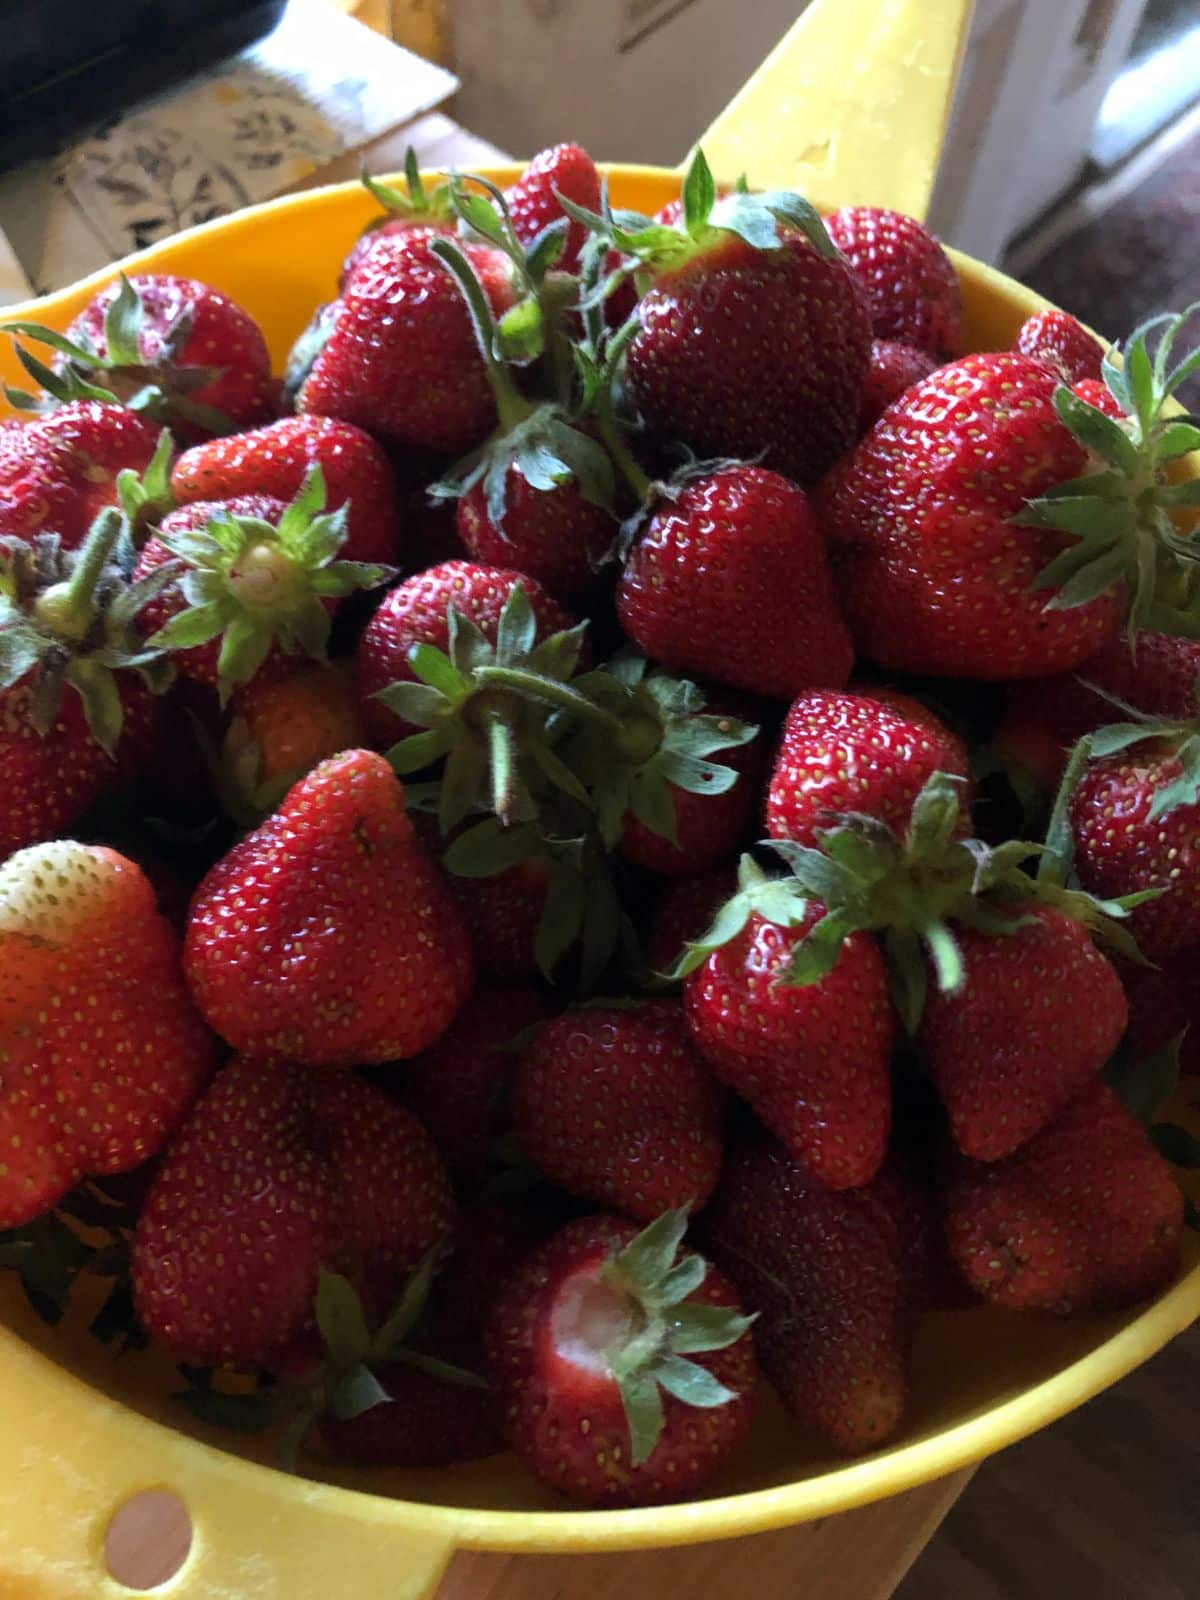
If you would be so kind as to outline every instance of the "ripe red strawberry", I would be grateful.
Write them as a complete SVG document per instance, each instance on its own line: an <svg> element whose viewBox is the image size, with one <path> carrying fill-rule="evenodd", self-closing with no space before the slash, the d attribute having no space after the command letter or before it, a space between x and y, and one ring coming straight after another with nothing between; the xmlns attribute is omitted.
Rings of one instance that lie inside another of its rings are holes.
<svg viewBox="0 0 1200 1600"><path fill-rule="evenodd" d="M550 1182L583 1199L599 1202L644 1223L677 1206L699 1209L709 1197L719 1175L723 1141L724 1095L693 1045L678 1001L666 1000L571 1011L545 1024L522 1053L511 1084L513 1118L523 1152Z"/></svg>
<svg viewBox="0 0 1200 1600"><path fill-rule="evenodd" d="M355 661L364 718L373 741L384 746L415 731L415 726L402 721L374 696L394 683L416 681L407 658L414 645L426 643L446 652L449 644L448 610L450 606L472 622L493 645L502 611L516 584L522 585L537 619L539 639L572 627L574 621L535 581L516 571L453 559L407 579L388 592L362 636Z"/></svg>
<svg viewBox="0 0 1200 1600"><path fill-rule="evenodd" d="M1000 1161L1036 1134L1104 1066L1124 1031L1128 1009L1118 976L1083 926L1049 905L1010 909L1009 917L1020 911L1029 924L1009 933L995 933L961 926L955 932L966 976L959 993L930 989L917 1038L918 1051L946 1106L955 1143L966 1154L979 1161Z"/></svg>
<svg viewBox="0 0 1200 1600"><path fill-rule="evenodd" d="M596 589L597 572L614 541L617 526L604 507L587 498L576 480L548 489L535 487L515 464L506 471L503 516L499 526L489 513L484 485L478 482L457 501L456 528L463 547L479 562L513 567L532 578L565 603L577 603Z"/></svg>
<svg viewBox="0 0 1200 1600"><path fill-rule="evenodd" d="M902 342L943 361L960 353L963 343L961 295L954 267L938 240L915 218L881 207L855 206L838 209L825 219L830 236L866 289L875 339Z"/></svg>
<svg viewBox="0 0 1200 1600"><path fill-rule="evenodd" d="M1044 794L1055 790L1070 750L1081 736L1122 718L1120 710L1088 686L1092 684L1140 711L1178 721L1192 717L1196 703L1195 684L1200 672L1200 641L1143 629L1136 637L1136 650L1125 632L1114 636L1072 673L1010 685L1005 693L1004 714L991 743L1006 764L1027 774Z"/></svg>
<svg viewBox="0 0 1200 1600"><path fill-rule="evenodd" d="M719 913L713 928L689 949L684 1009L696 1044L719 1078L743 1096L808 1175L832 1189L868 1184L884 1160L891 1120L890 1055L896 1026L883 959L873 939L861 933L847 937L831 970L813 984L802 986L781 982L804 935L820 921L825 909L814 900L792 908L791 927L770 919L778 886L744 862L740 893Z"/></svg>
<svg viewBox="0 0 1200 1600"><path fill-rule="evenodd" d="M859 436L865 434L892 403L917 382L931 374L936 368L936 361L923 351L897 341L876 339L872 341L870 366L865 381L860 404L858 427Z"/></svg>
<svg viewBox="0 0 1200 1600"><path fill-rule="evenodd" d="M68 549L80 545L99 512L118 503L116 479L126 468L139 476L149 467L159 441L159 429L122 407L91 401L79 401L64 406L7 434L0 455L0 536L30 540L42 533L57 533Z"/></svg>
<svg viewBox="0 0 1200 1600"><path fill-rule="evenodd" d="M155 644L170 651L183 675L216 686L224 703L233 689L262 675L285 676L309 659L324 660L332 615L341 599L358 589L379 586L393 569L362 560L348 532L348 504L326 513L323 471L319 465L310 469L290 505L265 495L242 495L226 501L197 501L169 513L140 553L134 577L148 576L173 560L182 563L182 572L144 608L142 622Z"/></svg>
<svg viewBox="0 0 1200 1600"><path fill-rule="evenodd" d="M698 471L654 507L630 555L618 587L618 615L623 629L645 654L671 670L689 672L764 696L789 699L810 686L842 687L854 662L851 642L837 607L823 539L804 493L779 475L756 466L734 465Z"/></svg>
<svg viewBox="0 0 1200 1600"><path fill-rule="evenodd" d="M456 218L451 198L451 184L444 181L427 188L422 177L415 150L409 146L405 158L405 188L401 189L362 172L361 179L364 187L383 207L382 212L367 223L344 261L339 278L339 293L377 237L382 235L402 234L411 229L420 228L450 236L455 233Z"/></svg>
<svg viewBox="0 0 1200 1600"><path fill-rule="evenodd" d="M13 539L0 544L0 588L3 592L2 636L6 649L0 668L0 858L19 848L52 837L73 825L99 795L135 778L153 754L160 725L159 699L171 679L166 661L144 647L138 628L139 614L153 597L153 584L132 588L116 563L115 553L124 525L116 510L102 511L81 549L64 551L50 535L28 543Z"/></svg>
<svg viewBox="0 0 1200 1600"><path fill-rule="evenodd" d="M347 662L314 665L279 679L263 673L234 692L231 703L232 718L222 743L222 767L233 814L258 822L273 808L289 787L323 760L346 750L363 747L364 733L356 691Z"/></svg>
<svg viewBox="0 0 1200 1600"><path fill-rule="evenodd" d="M514 230L522 243L528 247L546 227L565 216L556 194L562 194L579 206L595 212L601 204L601 186L599 174L590 156L578 145L565 143L540 151L528 164L519 178L507 191L505 197ZM587 238L587 228L579 221L571 221L568 226L564 248L556 266L564 272L578 272L580 254Z"/></svg>
<svg viewBox="0 0 1200 1600"><path fill-rule="evenodd" d="M771 837L811 845L832 814L854 811L878 818L899 834L906 831L917 795L937 770L964 779L961 790L965 827L969 810L969 758L964 744L919 702L891 691L856 693L811 690L799 696L788 711L766 797L766 828Z"/></svg>
<svg viewBox="0 0 1200 1600"><path fill-rule="evenodd" d="M416 1119L377 1088L350 1074L324 1074L278 1056L236 1056L217 1076L172 1141L151 1186L135 1232L132 1267L137 1313L148 1334L177 1357L197 1364L270 1363L275 1353L311 1328L319 1269L345 1273L373 1307L391 1307L406 1277L449 1230L454 1214L449 1182L431 1141Z"/></svg>
<svg viewBox="0 0 1200 1600"><path fill-rule="evenodd" d="M684 956L686 944L698 941L714 921L719 909L738 889L736 865L729 863L690 877L671 879L663 885L644 944L645 965L651 973L668 974Z"/></svg>
<svg viewBox="0 0 1200 1600"><path fill-rule="evenodd" d="M509 1445L534 1475L580 1504L598 1506L640 1505L679 1500L700 1491L730 1458L748 1431L755 1396L755 1366L749 1325L727 1280L698 1256L677 1257L687 1218L671 1212L640 1234L632 1223L606 1216L583 1218L559 1232L506 1282L492 1310L487 1337L488 1366Z"/></svg>
<svg viewBox="0 0 1200 1600"><path fill-rule="evenodd" d="M496 422L495 405L467 312L453 280L429 248L437 234L424 228L375 238L344 285L343 295L323 327L324 340L298 390L298 411L340 418L396 445L456 456L479 444ZM496 315L513 303L509 261L502 253L486 245L462 245Z"/></svg>
<svg viewBox="0 0 1200 1600"><path fill-rule="evenodd" d="M250 432L193 446L177 459L171 474L171 488L178 503L227 501L251 495L264 496L286 503L296 498L310 469L321 467L326 489L326 511L333 512L347 504L345 556L359 561L393 563L398 559L401 543L401 520L392 468L382 449L366 434L351 424L324 417L286 417Z"/></svg>
<svg viewBox="0 0 1200 1600"><path fill-rule="evenodd" d="M1048 366L1064 384L1074 385L1086 380L1100 380L1104 348L1073 316L1056 309L1050 309L1031 316L1021 326L1013 348Z"/></svg>
<svg viewBox="0 0 1200 1600"><path fill-rule="evenodd" d="M818 488L814 505L830 541L840 597L859 652L891 670L1005 680L1076 668L1116 630L1120 602L1112 589L1070 609L1048 610L1053 591L1032 586L1070 541L1061 533L1016 522L1028 500L1085 471L1086 451L1058 418L1051 399L1058 382L1048 369L1022 355L969 355L939 369L896 402Z"/></svg>
<svg viewBox="0 0 1200 1600"><path fill-rule="evenodd" d="M157 911L152 887L135 864L108 848L59 841L19 851L0 866L0 1035L3 1039L0 1114L0 1229L22 1225L51 1207L82 1178L132 1170L158 1151L200 1086L213 1061L210 1037L184 989L178 938Z"/></svg>
<svg viewBox="0 0 1200 1600"><path fill-rule="evenodd" d="M1165 892L1129 911L1128 926L1143 955L1156 963L1200 942L1200 898L1195 885L1200 866L1200 796L1195 775L1196 729L1190 724L1131 726L1132 739L1087 767L1071 798L1069 814L1074 843L1074 867L1083 888L1107 899L1154 889Z"/></svg>
<svg viewBox="0 0 1200 1600"><path fill-rule="evenodd" d="M855 439L860 398L870 356L870 321L864 292L812 208L793 193L735 194L719 199L703 155L697 155L684 185L683 212L679 225L607 226L616 248L639 260L651 283L639 302L640 327L627 348L627 382L631 397L654 437L681 442L700 457L753 458L805 485L815 482Z"/></svg>
<svg viewBox="0 0 1200 1600"><path fill-rule="evenodd" d="M404 810L404 790L381 757L358 749L326 760L292 789L277 812L210 870L194 897L186 944L186 968L191 989L208 1020L236 1050L278 1051L314 1064L342 1066L396 1060L419 1053L442 1035L472 989L473 965L467 936L446 883L423 849Z"/></svg>
<svg viewBox="0 0 1200 1600"><path fill-rule="evenodd" d="M775 1141L757 1136L732 1150L721 1185L703 1220L706 1245L759 1315L754 1334L763 1370L797 1418L816 1427L840 1453L855 1454L879 1447L898 1430L907 1404L912 1337L921 1306L913 1250L924 1199L911 1183L889 1168L864 1187L835 1191L815 1182Z"/></svg>
<svg viewBox="0 0 1200 1600"><path fill-rule="evenodd" d="M990 1301L1010 1309L1068 1316L1119 1309L1155 1295L1171 1281L1178 1267L1184 1205L1182 1193L1143 1127L1107 1085L1098 1081L1081 1090L1050 1124L1006 1160L988 1165L962 1160L946 1199L946 1230L954 1257L969 1282Z"/></svg>
<svg viewBox="0 0 1200 1600"><path fill-rule="evenodd" d="M517 1057L509 1048L519 1034L551 1013L545 994L531 984L482 983L440 1039L420 1057L407 1066L397 1084L406 1102L417 1114L433 1137L454 1177L471 1182L482 1181L494 1159L495 1143L512 1128L508 1092Z"/></svg>

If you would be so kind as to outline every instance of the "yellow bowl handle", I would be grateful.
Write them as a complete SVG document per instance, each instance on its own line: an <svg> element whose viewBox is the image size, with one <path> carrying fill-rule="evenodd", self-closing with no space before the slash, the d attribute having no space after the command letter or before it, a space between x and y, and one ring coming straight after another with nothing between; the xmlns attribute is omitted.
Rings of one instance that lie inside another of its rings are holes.
<svg viewBox="0 0 1200 1600"><path fill-rule="evenodd" d="M169 1489L185 1502L192 1520L192 1546L178 1573L152 1592L184 1600L326 1600L348 1594L359 1600L430 1600L453 1553L452 1545L422 1525L422 1510L265 1470L166 1429L100 1395L0 1327L0 1364L4 1373L4 1445L0 1457L0 1600L130 1600L131 1590L108 1576L104 1543L112 1515L141 1490Z"/></svg>
<svg viewBox="0 0 1200 1600"><path fill-rule="evenodd" d="M922 219L927 212L972 10L972 0L812 0L802 16L699 141L717 178L731 182L744 172L754 186L794 189L825 208L856 204L886 205Z"/></svg>

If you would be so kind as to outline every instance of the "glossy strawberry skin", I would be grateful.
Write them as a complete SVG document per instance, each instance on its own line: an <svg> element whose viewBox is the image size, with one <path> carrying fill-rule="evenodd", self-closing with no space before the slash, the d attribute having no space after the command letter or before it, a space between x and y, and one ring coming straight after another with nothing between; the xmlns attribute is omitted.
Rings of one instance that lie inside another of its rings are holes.
<svg viewBox="0 0 1200 1600"><path fill-rule="evenodd" d="M810 686L842 687L849 675L854 652L837 604L822 537L804 493L775 472L737 464L693 478L654 511L629 558L618 587L618 617L625 632L650 657L671 670L695 674L766 697L791 698Z"/></svg>
<svg viewBox="0 0 1200 1600"><path fill-rule="evenodd" d="M588 210L599 211L601 203L601 182L594 161L579 145L565 143L540 151L530 162L516 182L505 195L514 231L524 245L529 246L545 228L565 215L556 197L557 192ZM564 250L557 263L558 269L565 272L578 272L580 254L587 238L585 226L572 220L568 225Z"/></svg>
<svg viewBox="0 0 1200 1600"><path fill-rule="evenodd" d="M1073 316L1056 309L1050 309L1029 317L1020 329L1014 346L1019 352L1048 366L1065 384L1074 385L1083 380L1100 380L1104 348Z"/></svg>
<svg viewBox="0 0 1200 1600"><path fill-rule="evenodd" d="M690 877L731 859L747 838L754 824L766 755L766 737L762 733L746 744L715 753L712 760L739 773L738 781L722 794L699 794L671 785L677 842L654 832L631 813L626 816L617 848L623 859L652 872L671 877ZM749 698L722 689L706 690L702 715L726 717L755 726L761 724L761 708Z"/></svg>
<svg viewBox="0 0 1200 1600"><path fill-rule="evenodd" d="M756 1135L731 1151L722 1183L702 1222L705 1246L738 1286L748 1306L759 1313L754 1332L763 1370L797 1418L816 1427L840 1453L855 1454L881 1446L900 1426L907 1401L909 1353L920 1305L913 1249L920 1226L921 1197L889 1169L865 1187L836 1191L813 1181L775 1141Z"/></svg>
<svg viewBox="0 0 1200 1600"><path fill-rule="evenodd" d="M31 678L28 674L0 694L0 860L22 847L59 836L72 828L100 795L133 780L153 756L161 723L161 702L135 673L121 673L119 683L123 715L122 734L111 757L90 733L81 699L70 685L64 688L58 716L46 736L38 733L30 721Z"/></svg>
<svg viewBox="0 0 1200 1600"><path fill-rule="evenodd" d="M429 249L435 234L421 228L375 238L344 286L343 296L332 314L327 338L296 398L299 412L341 418L392 444L444 455L458 455L478 444L496 423L495 405L465 306L453 279ZM500 316L514 300L505 256L488 246L462 245L483 286L495 315Z"/></svg>
<svg viewBox="0 0 1200 1600"><path fill-rule="evenodd" d="M595 1279L608 1256L633 1240L638 1228L620 1218L598 1216L571 1223L531 1256L503 1286L489 1318L486 1346L489 1372L510 1447L536 1477L582 1504L600 1507L654 1504L688 1498L712 1478L745 1439L753 1409L756 1381L752 1339L746 1332L725 1350L688 1357L712 1372L738 1398L712 1410L690 1409L670 1395L663 1395L664 1431L645 1463L633 1468L629 1433L616 1383L609 1374L583 1369L558 1350L554 1336L555 1313L573 1287ZM726 1278L712 1266L693 1299L736 1308L737 1296Z"/></svg>
<svg viewBox="0 0 1200 1600"><path fill-rule="evenodd" d="M0 537L31 539L42 533L58 533L67 549L80 545L98 512L117 503L116 478L127 467L140 475L149 464L158 441L159 429L120 406L92 401L70 403L5 435L0 455Z"/></svg>
<svg viewBox="0 0 1200 1600"><path fill-rule="evenodd" d="M890 405L911 387L934 371L937 364L932 357L910 345L891 340L874 339L872 343L870 365L864 385L860 406L858 427L859 437L867 432Z"/></svg>
<svg viewBox="0 0 1200 1600"><path fill-rule="evenodd" d="M617 524L607 512L587 500L573 481L546 491L533 487L515 465L508 470L505 489L506 509L499 528L488 515L484 485L473 486L457 503L456 526L461 543L476 561L519 570L542 585L549 593L566 604L578 603L596 591L599 570L616 537Z"/></svg>
<svg viewBox="0 0 1200 1600"><path fill-rule="evenodd" d="M474 970L469 942L450 890L419 842L404 808L403 788L381 757L360 749L332 757L299 782L272 816L209 871L194 898L186 943L188 983L211 1025L237 1050L277 1051L316 1065L347 1066L403 1059L428 1047L445 1031L472 989Z"/></svg>
<svg viewBox="0 0 1200 1600"><path fill-rule="evenodd" d="M528 983L481 983L445 1033L428 1051L405 1067L396 1087L432 1135L454 1177L467 1182L481 1182L494 1158L495 1143L510 1130L509 1083L518 1058L510 1048L518 1034L550 1015L550 1004L541 990Z"/></svg>
<svg viewBox="0 0 1200 1600"><path fill-rule="evenodd" d="M1130 911L1126 924L1146 959L1157 962L1200 942L1200 802L1182 803L1152 822L1150 812L1156 795L1183 774L1174 740L1148 740L1120 753L1094 762L1086 769L1070 803L1070 820L1075 842L1074 863L1082 887L1107 899L1152 888L1165 891L1157 898Z"/></svg>
<svg viewBox="0 0 1200 1600"><path fill-rule="evenodd" d="M800 939L824 912L814 901L799 928L784 929L753 913L740 934L711 953L686 981L684 1001L688 1022L700 1051L721 1080L744 1097L807 1173L832 1189L855 1187L870 1182L883 1162L891 1123L890 1058L895 1026L882 955L869 934L850 934L831 972L812 986L789 986L779 981Z"/></svg>
<svg viewBox="0 0 1200 1600"><path fill-rule="evenodd" d="M511 1083L513 1118L523 1151L544 1176L561 1189L648 1223L665 1211L682 1206L702 1207L719 1176L723 1139L724 1095L693 1044L678 1001L667 1000L570 1012L545 1024L523 1052Z"/></svg>
<svg viewBox="0 0 1200 1600"><path fill-rule="evenodd" d="M329 1075L273 1056L237 1056L221 1071L180 1129L156 1174L136 1229L133 1253L134 1295L141 1322L153 1338L181 1359L203 1364L240 1363L269 1364L274 1353L311 1328L319 1267L348 1274L378 1316L391 1307L410 1272L451 1228L453 1204L448 1178L429 1137L414 1117L374 1086L348 1074Z"/></svg>
<svg viewBox="0 0 1200 1600"><path fill-rule="evenodd" d="M286 417L255 430L193 446L178 458L171 473L171 488L179 503L223 501L255 494L289 504L295 498L309 469L319 465L325 478L325 509L333 511L348 503L347 535L341 559L394 564L401 550L401 520L393 473L386 455L370 436L351 424L326 417Z"/></svg>
<svg viewBox="0 0 1200 1600"><path fill-rule="evenodd" d="M878 339L903 342L940 360L959 354L963 341L961 296L954 266L935 237L918 221L902 213L874 206L843 207L825 219L831 238L848 261L865 290L870 307L873 335Z"/></svg>
<svg viewBox="0 0 1200 1600"><path fill-rule="evenodd" d="M573 620L535 580L517 571L453 559L406 579L386 595L361 638L356 657L356 671L364 718L373 741L384 747L414 731L372 696L393 683L413 680L406 656L415 644L428 643L445 652L449 645L448 609L451 605L470 620L494 643L500 615L515 584L522 583L538 623L540 638L573 626Z"/></svg>
<svg viewBox="0 0 1200 1600"><path fill-rule="evenodd" d="M917 1037L918 1051L944 1102L957 1148L977 1161L1000 1161L1031 1138L1102 1069L1121 1037L1127 1018L1127 1004L1115 969L1096 948L1086 930L1060 910L1045 906L1011 907L1029 919L1029 925L1007 934L993 934L962 927L955 930L966 973L960 993L942 993L931 984Z"/></svg>
<svg viewBox="0 0 1200 1600"><path fill-rule="evenodd" d="M906 393L820 485L813 502L830 543L841 602L860 654L891 670L1004 681L1075 669L1117 631L1119 595L1111 592L1075 609L1047 611L1048 592L1031 588L1038 575L1061 548L1060 536L1012 522L1027 500L1085 471L1086 454L1057 418L1052 397L1058 381L1048 369L1022 355L970 355L944 366Z"/></svg>
<svg viewBox="0 0 1200 1600"><path fill-rule="evenodd" d="M1151 1297L1169 1284L1178 1269L1184 1198L1169 1168L1154 1149L1145 1130L1105 1084L1098 1081L1081 1091L1045 1128L1007 1160L993 1164L961 1161L946 1199L946 1227L951 1249L967 1280L990 1301L1007 1309L1065 1316L1116 1310Z"/></svg>
<svg viewBox="0 0 1200 1600"><path fill-rule="evenodd" d="M24 1225L52 1206L83 1177L120 1173L139 1167L163 1145L212 1068L213 1044L184 987L178 937L158 912L150 883L132 862L109 849L68 843L43 846L11 856L0 870L0 1032L3 1066L0 1093L0 1229Z"/></svg>
<svg viewBox="0 0 1200 1600"><path fill-rule="evenodd" d="M166 274L135 274L129 279L142 301L144 317L139 345L144 362L152 367L163 358L164 343L182 316L190 319L190 332L171 365L178 369L201 367L218 369L210 381L186 392L186 400L219 410L236 429L253 428L275 415L269 351L261 329L244 309L224 294L197 280ZM107 353L104 316L122 286L116 280L101 290L72 324L67 335L78 342L83 337L103 358ZM208 430L183 420L172 424L178 438L204 437Z"/></svg>
<svg viewBox="0 0 1200 1600"><path fill-rule="evenodd" d="M779 249L760 251L734 236L657 279L639 303L640 329L628 347L627 374L632 398L654 437L685 443L699 458L763 459L764 465L806 486L815 482L855 439L860 398L870 356L870 321L863 291L844 261L821 257L802 234L786 232Z"/></svg>
<svg viewBox="0 0 1200 1600"><path fill-rule="evenodd" d="M918 702L894 693L884 700L869 694L812 690L798 697L787 713L765 802L768 835L811 846L836 813L860 812L879 819L901 837L906 831L915 799L933 772L943 772L963 779L964 824L969 810L969 755L961 740Z"/></svg>

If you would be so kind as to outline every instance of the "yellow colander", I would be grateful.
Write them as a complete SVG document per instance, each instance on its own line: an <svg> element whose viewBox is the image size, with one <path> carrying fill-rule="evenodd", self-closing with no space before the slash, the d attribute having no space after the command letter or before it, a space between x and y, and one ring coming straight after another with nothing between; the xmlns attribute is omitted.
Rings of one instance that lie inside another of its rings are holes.
<svg viewBox="0 0 1200 1600"><path fill-rule="evenodd" d="M104 1570L104 1534L114 1511L142 1489L171 1488L187 1503L195 1529L191 1550L179 1574L154 1592L198 1600L410 1600L431 1596L455 1549L532 1552L613 1551L723 1539L820 1517L904 1490L977 1460L1058 1418L1147 1359L1200 1314L1200 1250L1190 1242L1182 1276L1157 1301L1141 1310L1059 1326L983 1310L930 1319L917 1344L912 1412L899 1439L869 1458L836 1462L768 1401L743 1456L700 1502L647 1510L586 1512L564 1509L505 1458L433 1472L338 1473L336 1483L298 1480L268 1466L255 1440L240 1444L190 1421L170 1399L173 1369L154 1353L115 1361L86 1335L86 1314L51 1332L39 1323L11 1283L0 1283L0 1600L112 1600L129 1594ZM927 205L969 15L969 0L817 0L701 142L718 177L800 189L820 204L885 202L921 217ZM317 303L330 297L341 259L375 204L354 184L281 199L185 233L121 264L128 269L170 271L210 281L246 305L263 326L279 362ZM1003 348L1042 299L987 266L954 254L963 289L969 348ZM678 171L616 165L608 170L614 202L650 212L679 190ZM10 314L64 327L116 267ZM0 353L0 377L22 381L6 342ZM512 180L516 167L491 172L499 184Z"/></svg>

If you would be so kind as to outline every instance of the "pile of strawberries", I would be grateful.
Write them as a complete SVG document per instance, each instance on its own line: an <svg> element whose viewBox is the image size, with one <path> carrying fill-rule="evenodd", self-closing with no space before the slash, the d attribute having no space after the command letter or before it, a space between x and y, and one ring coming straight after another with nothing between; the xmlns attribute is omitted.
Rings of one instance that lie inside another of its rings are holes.
<svg viewBox="0 0 1200 1600"><path fill-rule="evenodd" d="M480 178L372 189L383 206L276 380L261 333L244 310L202 283L146 274L104 289L66 334L10 324L33 386L0 439L0 1259L51 1322L74 1294L102 1340L159 1345L180 1363L182 1401L209 1423L276 1430L284 1459L429 1467L510 1448L538 1478L589 1506L679 1500L705 1487L747 1436L760 1370L804 1429L846 1454L877 1448L903 1427L913 1335L926 1313L992 1305L1059 1318L1116 1310L1157 1294L1176 1275L1189 1206L1176 1178L1200 1145L1161 1113L1199 1057L1189 1026L1200 1006L1200 616L1192 526L1200 485L1178 471L1200 428L1167 402L1200 361L1174 358L1182 318L1155 318L1114 358L1060 311L1033 316L1008 350L964 354L959 283L940 244L913 219L861 206L822 219L793 193L718 192L702 156L657 218L613 209L588 155L568 145L540 154L507 193Z"/></svg>

